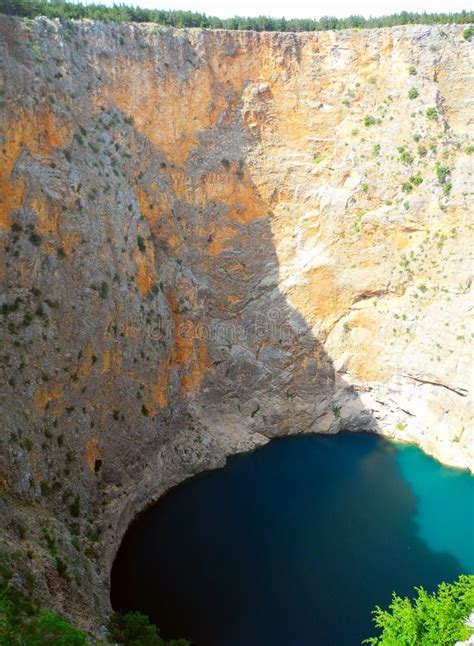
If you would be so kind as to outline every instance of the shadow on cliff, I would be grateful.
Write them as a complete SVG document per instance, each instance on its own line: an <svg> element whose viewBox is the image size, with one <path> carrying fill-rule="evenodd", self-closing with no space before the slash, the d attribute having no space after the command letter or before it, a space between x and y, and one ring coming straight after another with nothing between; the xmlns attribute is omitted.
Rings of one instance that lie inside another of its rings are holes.
<svg viewBox="0 0 474 646"><path fill-rule="evenodd" d="M135 191L141 193L142 218L139 227L153 251L148 272L163 276L161 290L166 296L168 314L150 325L150 337L156 343L167 343L170 347L164 366L167 372L165 403L152 419L161 434L159 451L153 449L139 478L143 485L132 491L116 527L119 539L133 518L172 486L192 474L222 465L228 455L254 448L270 438L312 432L335 433L341 430L377 431L377 423L351 386L337 374L324 346L324 337L317 338L303 317L280 292L279 262L272 231L273 209L279 204L277 187L270 202L262 196L253 181L247 155L259 141L245 126L239 111L239 97L231 94L218 126L198 133L198 145L192 148L182 166L174 163L142 134L135 134L142 159L139 178L130 178ZM152 289L146 298L155 298Z"/></svg>
<svg viewBox="0 0 474 646"><path fill-rule="evenodd" d="M202 359L197 379L183 400L189 417L195 421L196 441L187 433L178 432L165 453L181 471L161 487L161 492L193 473L222 465L228 455L256 447L266 439L305 433L336 433L343 430L378 432L377 422L354 390L336 370L324 346L324 337L317 338L308 324L280 291L280 269L272 228L272 212L278 202L278 190L270 203L262 198L247 169L247 150L256 143L235 114L226 126L201 134L199 147L191 152L181 172L186 179L189 194L171 197L169 214L153 232L157 264L169 235L178 235L183 242L177 254L174 297L170 303L174 344L187 348L188 356ZM419 537L416 522L417 500L393 463L368 464L379 456L362 441L353 462L347 457L333 481L335 490L347 485L356 467L362 468L360 479L373 478L356 502L350 486L339 517L338 536L360 529L373 563L385 571L386 551L410 550L407 568L417 572L409 581L399 570L383 591L374 592L383 577L375 565L368 576L367 561L354 559L354 544L337 555L336 571L358 571L358 595L348 586L345 608L358 599L352 620L340 623L339 606L331 603L329 608L308 603L318 586L299 571L287 573L295 587L290 595L287 582L275 581L273 572L282 555L269 559L271 543L242 526L242 504L250 506L252 520L274 508L271 497L284 498L295 481L298 463L291 451L280 457L282 467L291 463L289 480L282 484L271 468L264 501L254 484L267 467L262 461L251 476L242 472L229 489L224 483L218 495L212 488L212 482L235 476L234 461L225 473L210 474L195 482L195 488L177 487L154 509L142 514L127 532L112 572L112 598L115 609L144 609L163 628L166 638L187 633L198 643L252 643L249 634L258 643L312 642L318 638L329 644L339 626L338 641L366 638L371 631L370 611L376 603L389 603L392 588L409 595L413 584L435 585L438 580L433 571L448 579L462 570L452 555L433 553ZM367 505L375 500L383 514L391 498L406 509L402 527L394 530L389 521L385 535L367 516ZM326 586L334 584L330 599L341 598L341 581L331 569L334 554L329 553L314 564ZM226 200L188 198L223 194L219 189L208 190L215 182L230 186ZM256 551L254 567L264 564L271 578L256 576L246 557ZM389 473L392 481L386 495L375 496L378 478L387 479ZM283 513L285 530L291 526L294 502L289 500ZM270 596L283 585L287 594L278 614L274 612L280 600ZM195 372L193 361L181 364L181 382ZM308 466L322 471L321 486L326 485L324 456L320 464ZM267 616L255 629L255 608ZM159 182L170 187L170 176L164 173ZM328 528L334 514L328 510ZM239 619L229 623L230 612ZM262 606L262 599L269 599L268 608Z"/></svg>

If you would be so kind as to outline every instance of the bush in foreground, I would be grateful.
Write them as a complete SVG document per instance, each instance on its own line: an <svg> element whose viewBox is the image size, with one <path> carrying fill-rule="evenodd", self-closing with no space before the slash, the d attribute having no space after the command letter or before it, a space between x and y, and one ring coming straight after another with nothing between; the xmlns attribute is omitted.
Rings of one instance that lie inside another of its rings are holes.
<svg viewBox="0 0 474 646"><path fill-rule="evenodd" d="M129 612L124 614L118 613L114 613L111 618L109 624L109 636L112 641L120 644L134 646L190 646L190 642L182 639L167 641L163 640L159 635L158 629L155 625L151 624L147 616L139 612Z"/></svg>
<svg viewBox="0 0 474 646"><path fill-rule="evenodd" d="M381 634L377 637L366 639L363 643L370 644L374 646L453 646L455 642L467 639L473 634L474 630L464 623L466 619L474 609L474 576L461 575L455 583L441 583L436 592L430 595L422 587L416 588L417 596L412 600L400 597L394 593L389 609L386 611L377 606L373 613L375 626L381 630Z"/></svg>
<svg viewBox="0 0 474 646"><path fill-rule="evenodd" d="M0 585L0 644L7 646L45 646L49 645L62 646L88 646L94 644L114 643L123 646L190 646L190 642L181 639L168 641L163 640L159 635L158 629L150 622L147 616L137 612L129 612L124 614L114 613L109 621L109 641L97 641L71 624L68 620L55 613L41 608L37 601L24 594L12 585Z"/></svg>
<svg viewBox="0 0 474 646"><path fill-rule="evenodd" d="M88 642L86 634L82 631L74 627L66 620L55 613L40 609L39 605L11 586L1 586L0 591L0 644L34 646L43 646L47 644L54 644L58 646L86 646Z"/></svg>

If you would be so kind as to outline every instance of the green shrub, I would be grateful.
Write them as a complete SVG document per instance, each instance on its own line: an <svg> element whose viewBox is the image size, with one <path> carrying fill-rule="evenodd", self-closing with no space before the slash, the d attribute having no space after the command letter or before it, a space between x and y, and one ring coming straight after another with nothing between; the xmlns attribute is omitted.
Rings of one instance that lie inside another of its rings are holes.
<svg viewBox="0 0 474 646"><path fill-rule="evenodd" d="M140 235L138 235L137 240L137 245L139 250L143 253L145 253L146 249L145 243L143 237Z"/></svg>
<svg viewBox="0 0 474 646"><path fill-rule="evenodd" d="M419 95L419 93L417 89L413 87L409 90L408 95L409 99L411 100L416 99Z"/></svg>
<svg viewBox="0 0 474 646"><path fill-rule="evenodd" d="M111 640L123 645L132 644L135 646L163 646L163 641L159 636L157 628L150 622L147 616L138 612L129 612L125 614L114 613L109 622L109 635Z"/></svg>
<svg viewBox="0 0 474 646"><path fill-rule="evenodd" d="M474 145L468 145L465 150L466 154L470 155L474 153Z"/></svg>
<svg viewBox="0 0 474 646"><path fill-rule="evenodd" d="M27 642L28 646L43 646L46 644L55 644L55 646L87 646L87 641L86 634L71 625L69 622L53 612L45 611L40 611L39 615L35 619L30 627Z"/></svg>
<svg viewBox="0 0 474 646"><path fill-rule="evenodd" d="M437 163L435 166L435 169L437 177L439 184L443 185L443 184L447 183L448 180L450 175L450 171L449 167Z"/></svg>
<svg viewBox="0 0 474 646"><path fill-rule="evenodd" d="M377 122L377 121L374 117L370 115L366 115L363 121L365 126L368 127L369 127L376 124Z"/></svg>
<svg viewBox="0 0 474 646"><path fill-rule="evenodd" d="M423 183L423 179L419 173L417 173L417 175L411 177L409 181L415 186L418 186L422 184Z"/></svg>
<svg viewBox="0 0 474 646"><path fill-rule="evenodd" d="M40 245L42 240L41 236L36 233L37 232L32 231L29 236L29 240L34 246L38 246Z"/></svg>
<svg viewBox="0 0 474 646"><path fill-rule="evenodd" d="M53 644L57 646L86 646L88 642L85 633L75 628L66 620L54 613L40 609L38 603L11 586L1 586L0 591L0 643L7 645L44 646L48 644Z"/></svg>
<svg viewBox="0 0 474 646"><path fill-rule="evenodd" d="M402 191L406 193L410 193L413 191L413 187L411 183L408 181L402 183Z"/></svg>
<svg viewBox="0 0 474 646"><path fill-rule="evenodd" d="M68 570L66 562L61 558L56 556L55 561L56 567L59 574L64 578L68 579Z"/></svg>
<svg viewBox="0 0 474 646"><path fill-rule="evenodd" d="M408 165L413 163L414 159L409 150L407 150L405 146L402 146L397 149L400 155L400 160L403 163Z"/></svg>
<svg viewBox="0 0 474 646"><path fill-rule="evenodd" d="M101 298L105 300L107 298L108 294L109 287L107 282L103 281L100 286L99 289L99 294Z"/></svg>
<svg viewBox="0 0 474 646"><path fill-rule="evenodd" d="M381 149L381 145L379 144L375 144L373 147L373 154L374 156L378 156L380 153Z"/></svg>
<svg viewBox="0 0 474 646"><path fill-rule="evenodd" d="M463 623L474 607L474 576L462 575L454 584L441 583L436 592L430 595L422 587L416 588L417 596L412 600L400 597L394 593L389 609L385 611L377 606L373 613L375 626L382 631L379 636L367 639L363 642L375 646L442 646L453 645L456 641L467 639L474 631Z"/></svg>
<svg viewBox="0 0 474 646"><path fill-rule="evenodd" d="M474 28L473 26L469 26L463 31L463 35L464 39L468 40L472 39L471 38L474 34Z"/></svg>
<svg viewBox="0 0 474 646"><path fill-rule="evenodd" d="M421 145L419 146L418 147L418 155L421 157L423 157L427 155L427 148Z"/></svg>
<svg viewBox="0 0 474 646"><path fill-rule="evenodd" d="M416 75L417 73L416 67L414 65L410 65L408 69L409 74L412 75Z"/></svg>
<svg viewBox="0 0 474 646"><path fill-rule="evenodd" d="M40 487L41 495L44 497L48 497L52 492L50 485L45 481L41 481L40 483Z"/></svg>
<svg viewBox="0 0 474 646"><path fill-rule="evenodd" d="M191 646L189 641L182 639L167 641L163 640L159 635L157 627L150 622L147 616L139 612L128 612L124 614L120 613L114 613L109 620L109 637L112 642L125 646Z"/></svg>
<svg viewBox="0 0 474 646"><path fill-rule="evenodd" d="M434 120L436 119L438 115L437 111L435 107L428 107L426 111L426 115L430 120Z"/></svg>

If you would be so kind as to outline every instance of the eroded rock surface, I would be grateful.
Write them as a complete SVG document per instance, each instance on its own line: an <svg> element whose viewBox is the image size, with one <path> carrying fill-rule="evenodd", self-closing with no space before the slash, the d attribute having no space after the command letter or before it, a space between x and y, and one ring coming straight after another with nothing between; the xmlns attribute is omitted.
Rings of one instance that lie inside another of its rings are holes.
<svg viewBox="0 0 474 646"><path fill-rule="evenodd" d="M86 625L95 625L108 606L107 586L111 562L125 529L136 514L174 484L193 473L224 464L226 456L284 434L364 429L416 444L447 464L473 469L470 347L473 185L474 49L457 26L291 34L161 29L155 25L116 25L88 22L23 21L4 17L0 19L0 221L3 250L3 419L1 477L5 560L16 559L20 580Z"/></svg>

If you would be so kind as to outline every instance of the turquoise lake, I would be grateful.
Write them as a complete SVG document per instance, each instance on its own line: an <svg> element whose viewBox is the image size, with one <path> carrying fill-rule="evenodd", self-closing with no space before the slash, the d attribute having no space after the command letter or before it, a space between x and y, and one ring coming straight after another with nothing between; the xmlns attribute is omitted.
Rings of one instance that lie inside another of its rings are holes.
<svg viewBox="0 0 474 646"><path fill-rule="evenodd" d="M411 596L415 585L434 590L439 582L455 580L460 573L474 573L474 478L467 473L446 468L411 446L394 445L374 435L345 433L334 436L309 435L275 440L254 452L230 458L225 468L195 476L169 492L162 500L143 514L126 535L112 570L112 602L115 609L142 610L159 626L163 637L187 637L197 646L352 646L375 634L370 613L375 605L388 606L392 591Z"/></svg>

